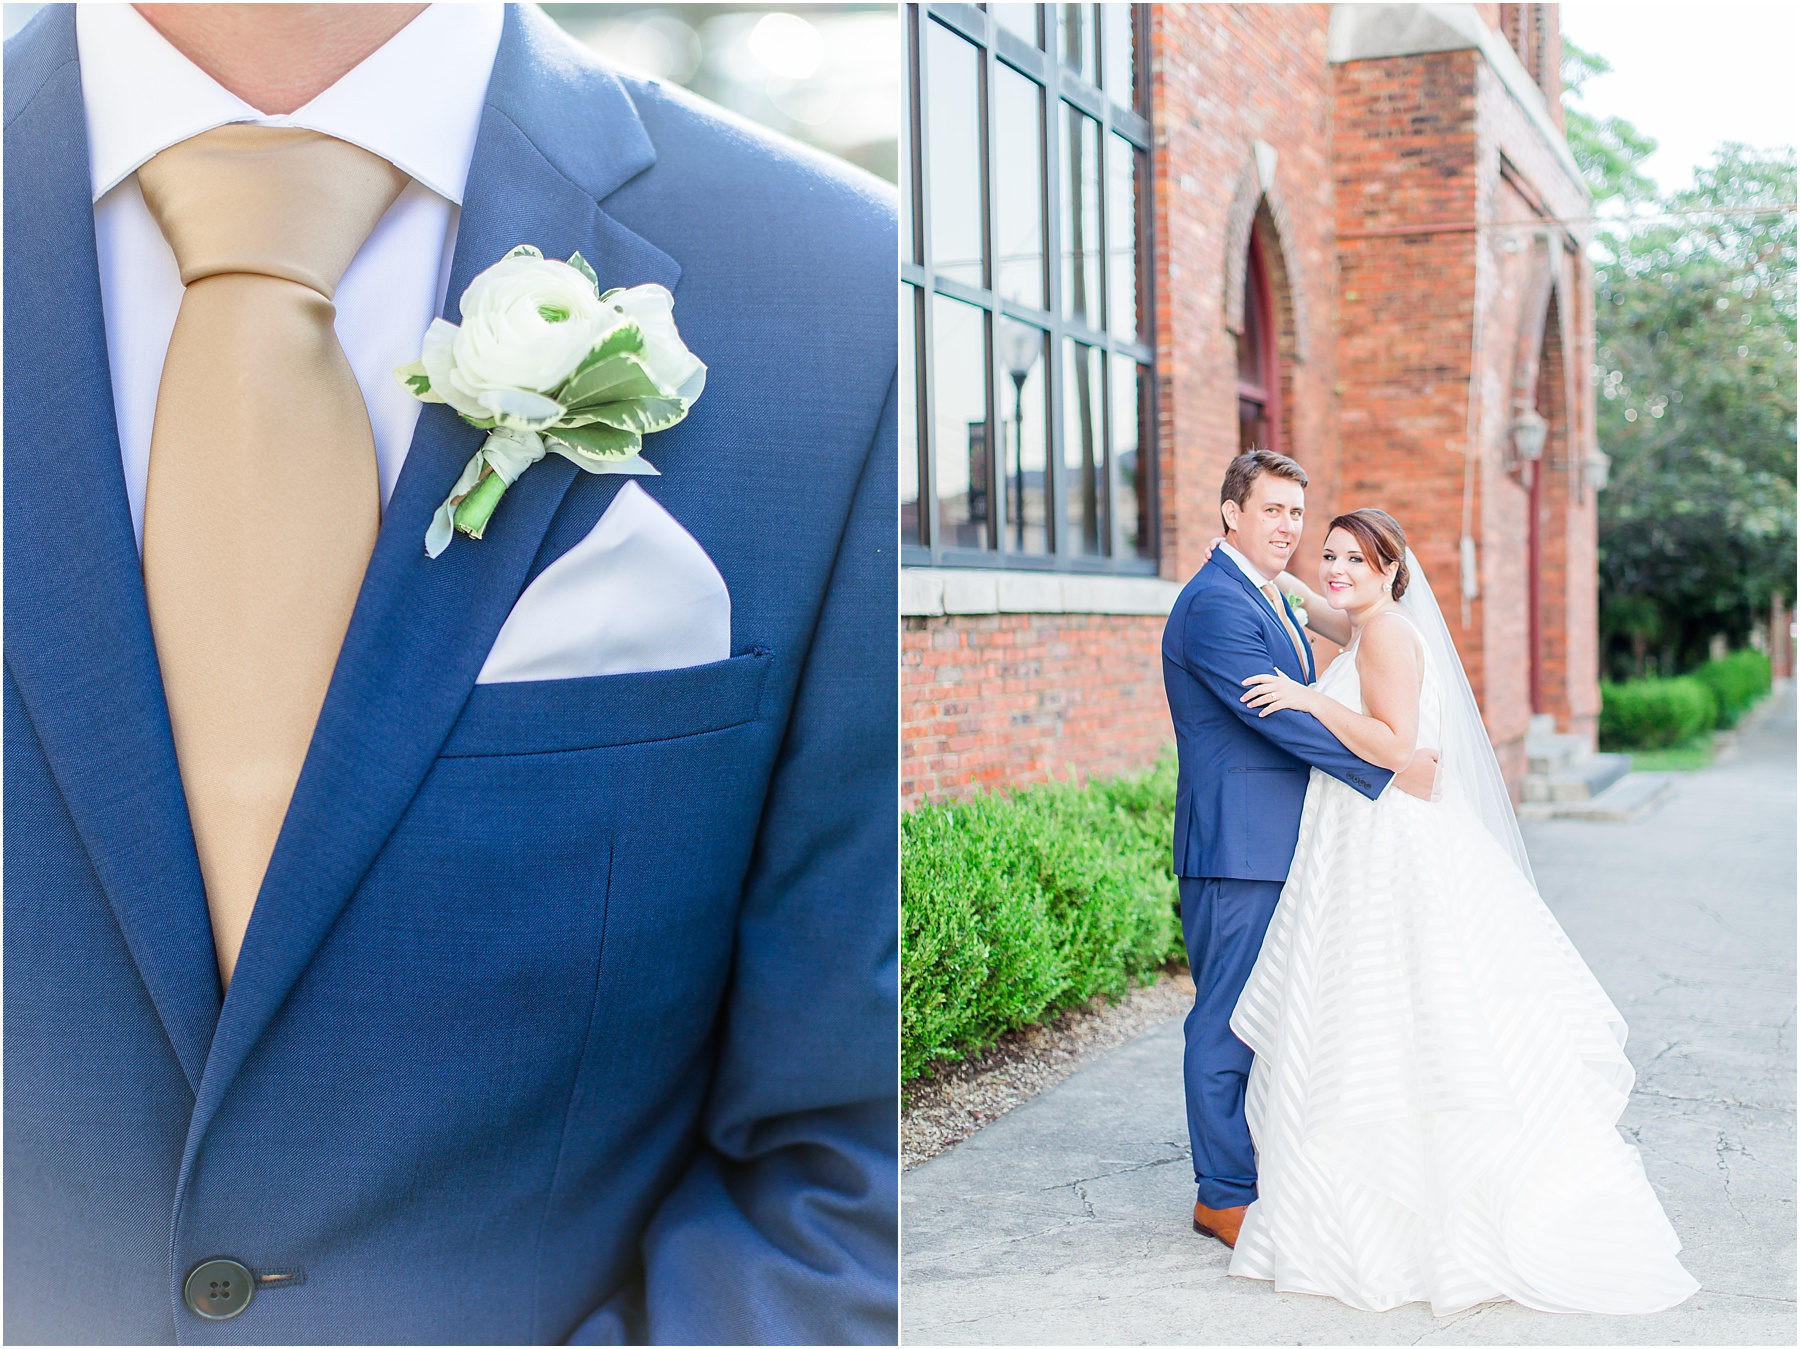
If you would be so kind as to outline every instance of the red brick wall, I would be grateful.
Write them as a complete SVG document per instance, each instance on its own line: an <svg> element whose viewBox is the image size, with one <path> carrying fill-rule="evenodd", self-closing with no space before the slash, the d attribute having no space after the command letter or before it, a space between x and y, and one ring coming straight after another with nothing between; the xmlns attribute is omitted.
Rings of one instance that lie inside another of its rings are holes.
<svg viewBox="0 0 1800 1349"><path fill-rule="evenodd" d="M1308 515L1329 518L1337 472L1334 228L1331 158L1332 84L1326 45L1329 5L1155 5L1151 10L1157 318L1164 577L1184 581L1198 568L1201 547L1219 531L1218 488L1226 466L1237 451L1236 341L1224 322L1228 210L1258 138L1277 151L1275 185L1290 232L1281 244L1280 268L1305 295L1306 340L1293 330L1291 295L1273 297L1290 330L1281 333L1284 449L1309 470ZM1302 544L1316 558L1319 530L1313 529Z"/></svg>
<svg viewBox="0 0 1800 1349"><path fill-rule="evenodd" d="M1338 65L1334 133L1340 299L1339 354L1344 504L1381 506L1398 517L1436 592L1479 697L1484 684L1484 602L1476 601L1465 629L1458 597L1471 364L1474 351L1478 271L1474 217L1480 145L1475 100L1477 52L1457 51ZM1517 597L1520 576L1501 588Z"/></svg>
<svg viewBox="0 0 1800 1349"><path fill-rule="evenodd" d="M1529 595L1531 494L1507 458L1523 330L1530 325L1533 358L1541 348L1530 303L1533 286L1532 227L1511 233L1488 223L1585 215L1584 199L1512 95L1477 52L1461 51L1348 63L1337 67L1334 133L1340 295L1338 344L1343 503L1383 505L1401 519L1440 599L1510 781L1523 772L1523 737L1533 709ZM1591 734L1597 707L1592 493L1579 492L1578 463L1592 443L1591 323L1584 296L1590 282L1577 240L1557 257L1564 305L1538 375L1539 403L1553 422L1540 491L1540 703L1564 728ZM1480 591L1463 625L1458 585L1466 468L1475 454L1471 525L1478 545Z"/></svg>
<svg viewBox="0 0 1800 1349"><path fill-rule="evenodd" d="M902 639L902 791L904 803L963 796L981 788L1041 781L1051 777L1115 774L1147 764L1172 737L1159 664L1163 618L1113 615L1004 615L904 619Z"/></svg>

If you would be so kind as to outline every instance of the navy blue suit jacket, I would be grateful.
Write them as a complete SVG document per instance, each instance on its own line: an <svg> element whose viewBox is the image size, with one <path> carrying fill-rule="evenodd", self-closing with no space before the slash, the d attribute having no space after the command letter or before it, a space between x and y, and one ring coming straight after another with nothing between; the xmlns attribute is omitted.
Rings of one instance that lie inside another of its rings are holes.
<svg viewBox="0 0 1800 1349"><path fill-rule="evenodd" d="M1246 677L1278 669L1300 682L1309 683L1316 677L1309 645L1304 665L1265 599L1229 558L1219 554L1187 583L1174 604L1163 635L1162 654L1165 687L1175 728L1179 763L1173 866L1177 875L1285 882L1295 849L1310 767L1317 767L1373 799L1394 775L1355 756L1312 715L1286 709L1264 716L1240 701Z"/></svg>
<svg viewBox="0 0 1800 1349"><path fill-rule="evenodd" d="M5 50L5 266L5 1331L8 1342L242 1343L873 1342L894 1337L897 1160L895 204L884 184L719 115L675 90L609 73L533 10L509 9L467 186L449 296L518 243L591 260L603 286L658 282L674 290L684 338L711 369L705 398L651 447L662 477L634 479L696 536L732 594L732 658L683 671L475 686L488 647L524 585L592 527L623 482L546 457L512 488L484 538L428 560L421 545L430 516L483 436L442 406L425 407L378 540L302 774L223 1000L134 547L107 371L72 6L48 6ZM202 1322L179 1296L188 1269L217 1255L294 1277L261 1291L237 1320Z"/></svg>

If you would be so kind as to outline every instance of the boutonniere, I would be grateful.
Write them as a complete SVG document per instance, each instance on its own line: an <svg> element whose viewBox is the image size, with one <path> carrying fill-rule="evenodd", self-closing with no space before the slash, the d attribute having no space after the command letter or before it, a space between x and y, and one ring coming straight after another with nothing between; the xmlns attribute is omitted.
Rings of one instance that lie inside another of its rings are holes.
<svg viewBox="0 0 1800 1349"><path fill-rule="evenodd" d="M1290 593L1285 596L1292 613L1294 620L1300 628L1305 628L1308 624L1307 614L1302 596L1296 593Z"/></svg>
<svg viewBox="0 0 1800 1349"><path fill-rule="evenodd" d="M461 297L461 326L436 318L424 337L421 359L394 372L417 399L450 405L467 423L490 432L432 519L424 544L433 559L447 548L456 531L479 540L503 494L530 465L554 452L589 472L655 475L658 471L640 455L644 436L679 424L703 390L707 368L683 344L672 317L673 296L654 283L600 292L597 275L578 252L566 262L551 260L526 244L474 278Z"/></svg>

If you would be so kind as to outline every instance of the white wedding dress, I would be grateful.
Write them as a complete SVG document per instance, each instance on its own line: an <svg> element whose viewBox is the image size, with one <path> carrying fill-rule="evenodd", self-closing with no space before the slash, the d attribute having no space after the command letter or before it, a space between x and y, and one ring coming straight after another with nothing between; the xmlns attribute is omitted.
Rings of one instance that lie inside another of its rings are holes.
<svg viewBox="0 0 1800 1349"><path fill-rule="evenodd" d="M1255 1053L1245 1107L1257 1154L1259 1197L1246 1214L1229 1272L1374 1311L1425 1300L1439 1316L1498 1298L1553 1312L1647 1313L1674 1306L1699 1287L1675 1258L1681 1246L1648 1182L1638 1154L1615 1129L1635 1076L1622 1050L1626 1026L1517 863L1458 794L1428 803L1390 788L1373 802L1315 769L1311 776L1290 876L1230 1024ZM1428 653L1421 692L1420 744L1442 746L1443 674ZM1320 691L1363 713L1354 644L1319 679Z"/></svg>

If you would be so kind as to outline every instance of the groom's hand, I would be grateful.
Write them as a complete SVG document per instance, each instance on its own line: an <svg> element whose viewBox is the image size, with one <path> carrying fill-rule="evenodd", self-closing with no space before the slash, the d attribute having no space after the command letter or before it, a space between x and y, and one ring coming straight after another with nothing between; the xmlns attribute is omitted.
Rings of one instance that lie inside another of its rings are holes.
<svg viewBox="0 0 1800 1349"><path fill-rule="evenodd" d="M1398 773L1393 780L1393 785L1408 794L1427 801L1432 800L1439 762L1438 751L1431 749L1418 749L1405 768Z"/></svg>

